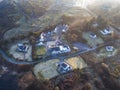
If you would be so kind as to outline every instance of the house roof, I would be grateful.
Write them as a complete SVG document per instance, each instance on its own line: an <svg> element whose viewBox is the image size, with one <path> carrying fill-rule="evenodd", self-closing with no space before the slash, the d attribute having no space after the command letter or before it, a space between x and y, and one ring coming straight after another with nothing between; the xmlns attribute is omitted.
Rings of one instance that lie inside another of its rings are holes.
<svg viewBox="0 0 120 90"><path fill-rule="evenodd" d="M59 47L55 47L50 49L53 51L60 51L60 48Z"/></svg>
<svg viewBox="0 0 120 90"><path fill-rule="evenodd" d="M112 46L106 46L106 50L109 51L113 51L114 49L114 47Z"/></svg>
<svg viewBox="0 0 120 90"><path fill-rule="evenodd" d="M55 32L59 33L64 32L67 30L68 26L69 25L63 24L64 25L61 24L57 26L56 25Z"/></svg>
<svg viewBox="0 0 120 90"><path fill-rule="evenodd" d="M60 65L64 68L68 67L67 66L67 64L63 63Z"/></svg>
<svg viewBox="0 0 120 90"><path fill-rule="evenodd" d="M26 49L26 46L19 46L19 49L24 50Z"/></svg>
<svg viewBox="0 0 120 90"><path fill-rule="evenodd" d="M28 50L28 46L21 43L22 44L18 44L17 50L24 52L26 52Z"/></svg>

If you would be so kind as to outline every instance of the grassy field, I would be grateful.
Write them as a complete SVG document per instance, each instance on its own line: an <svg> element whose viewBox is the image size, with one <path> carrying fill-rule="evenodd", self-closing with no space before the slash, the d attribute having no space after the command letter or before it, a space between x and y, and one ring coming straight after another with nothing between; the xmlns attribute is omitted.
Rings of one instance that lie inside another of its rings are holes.
<svg viewBox="0 0 120 90"><path fill-rule="evenodd" d="M74 58L70 58L66 60L67 63L72 66L73 69L77 69L77 68L81 69L87 67L87 65L84 60L80 57L72 57Z"/></svg>
<svg viewBox="0 0 120 90"><path fill-rule="evenodd" d="M107 52L105 48L106 47L102 48L101 49L97 55L98 58L105 58L111 56L115 56L115 54L116 54L118 50L117 49L113 49L115 50L111 52Z"/></svg>
<svg viewBox="0 0 120 90"><path fill-rule="evenodd" d="M34 69L34 73L38 79L44 78L45 79L49 79L54 77L58 75L59 75L57 71L56 72L57 66L56 68L56 63L60 61L58 59L54 59L52 60L51 60L37 64L38 65L35 65Z"/></svg>
<svg viewBox="0 0 120 90"><path fill-rule="evenodd" d="M90 36L90 32L84 32L83 34L83 38L87 40L87 44L92 47L96 46L96 45L104 43L103 39L101 37L97 36L98 37L94 39L90 38L89 34Z"/></svg>

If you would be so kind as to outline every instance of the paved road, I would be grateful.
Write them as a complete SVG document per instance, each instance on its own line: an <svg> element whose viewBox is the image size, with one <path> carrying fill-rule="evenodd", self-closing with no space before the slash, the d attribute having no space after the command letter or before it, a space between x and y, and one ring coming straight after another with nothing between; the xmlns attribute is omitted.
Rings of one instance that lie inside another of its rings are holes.
<svg viewBox="0 0 120 90"><path fill-rule="evenodd" d="M16 64L34 64L38 63L49 60L56 59L64 60L64 59L73 57L78 56L81 54L87 53L88 52L93 51L106 45L110 43L115 43L117 41L118 43L119 40L114 40L116 41L111 41L103 44L98 47L96 47L84 50L84 51L77 52L73 54L71 54L67 56L57 56L43 59L35 61L30 62L24 61L18 61L8 56L5 52L5 50L4 52L1 48L0 50L0 53L3 57L4 59L11 63ZM88 9L85 9L90 12L88 13L90 13L94 16L96 17L97 15L92 12Z"/></svg>
<svg viewBox="0 0 120 90"><path fill-rule="evenodd" d="M93 51L106 45L109 45L111 43L115 43L120 42L119 38L118 40L110 41L101 45L97 47L92 48L81 51L77 52L76 53L65 56L59 56L51 57L43 59L42 59L35 61L30 61L32 62L28 61L18 61L8 56L5 52L5 50L4 52L1 48L0 50L0 53L3 57L4 59L11 63L16 64L22 65L23 64L34 64L46 61L54 59L64 60L64 59L73 57L78 56L85 53Z"/></svg>
<svg viewBox="0 0 120 90"><path fill-rule="evenodd" d="M65 56L59 56L48 58L43 59L35 61L30 61L32 62L28 61L18 61L10 57L1 49L0 50L0 54L2 55L4 59L11 63L16 64L34 64L45 61L55 59L65 60L63 59L67 58L74 57L79 55L85 53L92 51L93 51L97 48L93 48L88 50L78 52L71 55Z"/></svg>

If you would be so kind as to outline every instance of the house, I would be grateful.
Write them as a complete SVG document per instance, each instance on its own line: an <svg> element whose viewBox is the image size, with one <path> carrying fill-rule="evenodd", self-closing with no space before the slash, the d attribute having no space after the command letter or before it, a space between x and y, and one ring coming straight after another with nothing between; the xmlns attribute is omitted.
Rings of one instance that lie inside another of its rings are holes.
<svg viewBox="0 0 120 90"><path fill-rule="evenodd" d="M51 48L52 55L53 54L59 54L60 52L60 48L58 47L53 47L55 48Z"/></svg>
<svg viewBox="0 0 120 90"><path fill-rule="evenodd" d="M98 27L99 26L97 22L93 22L92 26L94 27Z"/></svg>
<svg viewBox="0 0 120 90"><path fill-rule="evenodd" d="M89 37L94 39L98 36L96 34L92 33L90 33Z"/></svg>
<svg viewBox="0 0 120 90"><path fill-rule="evenodd" d="M45 44L42 42L40 42L36 44L36 46L40 46Z"/></svg>
<svg viewBox="0 0 120 90"><path fill-rule="evenodd" d="M61 53L66 53L71 51L70 47L66 45L64 46L61 45L59 46Z"/></svg>
<svg viewBox="0 0 120 90"><path fill-rule="evenodd" d="M61 74L66 73L72 70L72 67L68 64L65 62L60 62L56 63L57 67L57 71Z"/></svg>
<svg viewBox="0 0 120 90"><path fill-rule="evenodd" d="M66 24L64 24L63 27L62 32L66 32L68 30L69 26Z"/></svg>
<svg viewBox="0 0 120 90"><path fill-rule="evenodd" d="M26 54L27 50L28 52L29 46L22 43L19 43L17 46L17 51L21 52L25 52Z"/></svg>
<svg viewBox="0 0 120 90"><path fill-rule="evenodd" d="M40 41L44 41L45 39L45 33L43 31L40 36L39 42Z"/></svg>
<svg viewBox="0 0 120 90"><path fill-rule="evenodd" d="M70 47L66 45L67 46L61 45L59 46L57 46L51 49L52 54L58 54L63 53L67 53L71 51Z"/></svg>
<svg viewBox="0 0 120 90"><path fill-rule="evenodd" d="M67 24L62 24L64 25L61 24L57 26L56 27L54 30L54 32L59 34L63 32L66 32L68 29L69 28Z"/></svg>
<svg viewBox="0 0 120 90"><path fill-rule="evenodd" d="M114 51L114 47L112 46L106 46L105 48L107 52L111 52Z"/></svg>
<svg viewBox="0 0 120 90"><path fill-rule="evenodd" d="M56 41L49 41L46 43L47 47L47 48L51 48L56 47Z"/></svg>
<svg viewBox="0 0 120 90"><path fill-rule="evenodd" d="M108 28L105 29L100 31L102 35L108 35L112 33L112 31Z"/></svg>

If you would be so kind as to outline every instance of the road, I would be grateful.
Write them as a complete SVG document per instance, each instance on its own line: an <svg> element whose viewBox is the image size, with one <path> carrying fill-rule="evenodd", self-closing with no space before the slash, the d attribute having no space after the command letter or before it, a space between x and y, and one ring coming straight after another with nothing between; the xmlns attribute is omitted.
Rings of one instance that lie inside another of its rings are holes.
<svg viewBox="0 0 120 90"><path fill-rule="evenodd" d="M51 57L43 59L42 59L35 61L30 61L32 62L28 61L18 61L10 57L6 54L4 50L0 49L0 53L3 57L4 59L11 63L16 64L22 65L23 64L34 64L46 61L54 59L58 59L62 61L67 58L69 58L81 55L82 54L93 51L106 45L109 45L111 43L119 43L120 41L119 39L115 39L117 40L114 40L107 42L104 43L99 46L97 46L93 48L88 48L85 50L74 53L69 55L63 56L59 56Z"/></svg>
<svg viewBox="0 0 120 90"><path fill-rule="evenodd" d="M64 60L64 59L77 56L81 54L86 53L92 51L93 51L97 48L93 48L83 51L78 52L71 55L65 56L61 57L63 56L59 56L47 58L41 60L33 61L29 62L31 61L18 61L10 57L1 49L0 48L0 53L3 57L4 59L11 63L16 64L21 64L19 65L26 64L34 64L38 63L49 60L56 59Z"/></svg>
<svg viewBox="0 0 120 90"><path fill-rule="evenodd" d="M115 43L117 41L118 43L119 40L113 40L115 41L110 41L101 45L97 47L92 48L84 50L85 51L80 51L73 54L71 54L67 56L58 56L47 58L40 60L28 62L29 61L18 61L8 56L5 52L6 51L4 51L1 49L0 48L0 53L3 57L4 59L11 63L16 64L22 65L23 64L34 64L38 63L49 60L55 59L64 60L64 59L73 57L78 56L85 53L93 51L106 45L110 43ZM89 13L95 17L97 17L97 15L92 12L87 8L86 9Z"/></svg>
<svg viewBox="0 0 120 90"><path fill-rule="evenodd" d="M0 50L0 53L3 57L4 59L11 63L16 64L23 65L24 64L28 65L26 64L34 64L46 61L54 59L58 59L62 61L67 58L69 58L81 55L82 54L93 51L106 45L110 43L115 43L117 41L118 43L119 40L114 40L116 41L111 41L103 44L97 47L92 48L84 50L85 51L80 51L73 54L71 54L67 56L59 56L53 57L42 59L35 61L30 61L32 62L28 61L18 61L8 56L5 52L5 50L4 52L1 48Z"/></svg>

